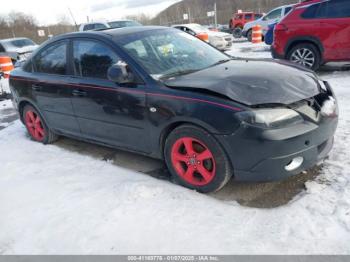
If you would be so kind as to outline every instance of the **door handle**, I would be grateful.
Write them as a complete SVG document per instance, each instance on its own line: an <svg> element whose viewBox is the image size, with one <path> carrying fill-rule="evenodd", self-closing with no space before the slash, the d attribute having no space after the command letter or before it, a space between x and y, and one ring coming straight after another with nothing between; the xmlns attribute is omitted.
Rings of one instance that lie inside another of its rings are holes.
<svg viewBox="0 0 350 262"><path fill-rule="evenodd" d="M79 97L83 97L87 96L87 92L80 90L73 90L72 92L73 96Z"/></svg>
<svg viewBox="0 0 350 262"><path fill-rule="evenodd" d="M32 85L32 90L37 91L41 91L42 89L43 88L39 85L35 84Z"/></svg>

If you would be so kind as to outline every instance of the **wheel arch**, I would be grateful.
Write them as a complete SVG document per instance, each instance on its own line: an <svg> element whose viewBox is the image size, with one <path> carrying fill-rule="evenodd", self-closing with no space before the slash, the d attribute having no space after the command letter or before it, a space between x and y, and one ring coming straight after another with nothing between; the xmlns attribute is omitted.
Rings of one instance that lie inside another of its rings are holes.
<svg viewBox="0 0 350 262"><path fill-rule="evenodd" d="M198 127L202 129L211 134L218 132L214 128L204 123L191 121L186 119L178 119L180 120L173 121L164 126L160 134L159 141L159 154L163 159L164 155L163 153L164 151L165 143L167 138L172 131L181 126L188 125L190 125Z"/></svg>
<svg viewBox="0 0 350 262"><path fill-rule="evenodd" d="M307 43L312 44L317 47L317 48L320 53L322 59L323 56L324 48L322 43L318 38L309 36L304 36L306 37L302 37L294 38L288 41L286 46L285 49L285 56L287 57L291 49L297 45L303 43Z"/></svg>
<svg viewBox="0 0 350 262"><path fill-rule="evenodd" d="M18 111L20 119L22 123L24 122L23 117L23 111L25 106L28 105L33 106L40 114L42 118L43 116L43 115L39 108L36 106L34 102L29 99L23 99L18 102Z"/></svg>

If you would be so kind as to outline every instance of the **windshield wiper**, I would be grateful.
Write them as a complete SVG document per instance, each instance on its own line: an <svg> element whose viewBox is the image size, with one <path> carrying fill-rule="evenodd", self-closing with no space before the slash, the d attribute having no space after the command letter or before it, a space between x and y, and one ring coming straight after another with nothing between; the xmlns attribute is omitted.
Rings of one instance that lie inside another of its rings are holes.
<svg viewBox="0 0 350 262"><path fill-rule="evenodd" d="M184 75L192 73L199 71L201 70L195 69L189 69L187 70L182 70L167 74L162 75L159 79L167 79L173 77Z"/></svg>
<svg viewBox="0 0 350 262"><path fill-rule="evenodd" d="M212 65L211 66L211 67L225 63L226 63L232 60L233 59L223 59L221 60L220 60Z"/></svg>

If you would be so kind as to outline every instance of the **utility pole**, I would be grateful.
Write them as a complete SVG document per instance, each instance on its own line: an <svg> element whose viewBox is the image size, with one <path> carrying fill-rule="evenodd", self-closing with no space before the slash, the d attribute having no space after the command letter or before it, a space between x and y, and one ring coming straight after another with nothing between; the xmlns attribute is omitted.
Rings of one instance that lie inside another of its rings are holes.
<svg viewBox="0 0 350 262"><path fill-rule="evenodd" d="M191 18L190 8L188 8L188 15L189 23L192 23Z"/></svg>
<svg viewBox="0 0 350 262"><path fill-rule="evenodd" d="M214 14L215 24L215 28L219 27L217 25L217 5L215 1L214 6Z"/></svg>

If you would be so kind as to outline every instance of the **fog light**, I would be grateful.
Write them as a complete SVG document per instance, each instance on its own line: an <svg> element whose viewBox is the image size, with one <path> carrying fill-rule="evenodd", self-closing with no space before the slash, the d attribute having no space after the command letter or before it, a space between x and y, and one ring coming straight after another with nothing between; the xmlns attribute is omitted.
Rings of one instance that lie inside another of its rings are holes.
<svg viewBox="0 0 350 262"><path fill-rule="evenodd" d="M302 157L298 157L294 158L286 167L285 165L285 170L288 171L293 171L299 168L302 164L304 160L304 158Z"/></svg>

